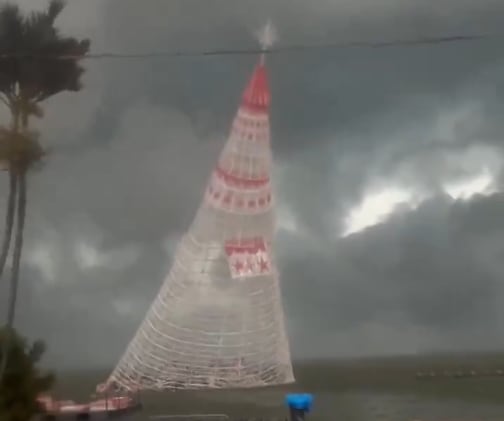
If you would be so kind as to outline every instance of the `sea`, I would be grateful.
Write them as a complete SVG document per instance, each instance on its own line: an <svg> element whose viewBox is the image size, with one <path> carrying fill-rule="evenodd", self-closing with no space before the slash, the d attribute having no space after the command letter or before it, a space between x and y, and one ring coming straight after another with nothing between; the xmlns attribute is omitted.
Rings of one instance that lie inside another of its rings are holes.
<svg viewBox="0 0 504 421"><path fill-rule="evenodd" d="M127 420L136 421L158 420L178 421L175 415L193 415L197 421L245 420L262 421L274 420L279 421L288 419L288 411L284 404L286 393L313 393L315 405L306 420L321 421L421 421L504 421L504 377L495 374L504 368L504 355L474 356L453 356L340 361L304 361L294 364L296 383L287 386L248 390L187 391L181 392L144 392L141 396L144 407L142 411L130 416ZM104 380L110 370L103 369L57 373L58 382L55 391L56 398L86 401L94 391L96 384ZM470 373L467 377L456 373ZM426 379L423 373L429 373Z"/></svg>

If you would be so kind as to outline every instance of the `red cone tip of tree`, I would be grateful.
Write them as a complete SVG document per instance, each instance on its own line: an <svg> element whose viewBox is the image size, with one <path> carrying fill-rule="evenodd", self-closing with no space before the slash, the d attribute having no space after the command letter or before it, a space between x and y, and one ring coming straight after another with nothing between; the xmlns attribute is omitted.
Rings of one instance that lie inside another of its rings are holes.
<svg viewBox="0 0 504 421"><path fill-rule="evenodd" d="M252 111L259 112L266 112L269 108L271 95L270 94L268 79L266 69L262 59L257 65L242 96L242 106Z"/></svg>

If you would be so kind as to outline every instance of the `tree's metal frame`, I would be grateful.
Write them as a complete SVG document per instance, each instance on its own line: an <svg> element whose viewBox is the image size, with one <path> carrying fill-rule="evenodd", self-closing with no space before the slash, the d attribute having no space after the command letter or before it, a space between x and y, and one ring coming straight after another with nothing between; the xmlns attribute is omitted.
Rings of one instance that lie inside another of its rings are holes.
<svg viewBox="0 0 504 421"><path fill-rule="evenodd" d="M229 138L208 183L203 202L190 228L181 241L175 254L173 266L145 318L107 382L108 386L129 390L140 389L155 389L247 388L292 383L294 378L284 319L278 273L275 260L273 242L275 224L271 176L272 163L269 116L270 94L264 60L262 56L244 92L241 105L234 120Z"/></svg>

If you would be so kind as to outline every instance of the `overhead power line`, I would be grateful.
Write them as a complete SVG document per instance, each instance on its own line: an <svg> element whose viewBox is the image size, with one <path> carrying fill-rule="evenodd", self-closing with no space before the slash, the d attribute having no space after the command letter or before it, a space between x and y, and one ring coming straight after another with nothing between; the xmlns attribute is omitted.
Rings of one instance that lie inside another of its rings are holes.
<svg viewBox="0 0 504 421"><path fill-rule="evenodd" d="M93 59L134 59L192 57L212 56L247 55L254 55L262 53L270 55L277 54L318 50L326 50L364 48L372 49L377 48L406 47L416 47L452 43L471 42L494 38L503 38L504 34L468 34L464 35L441 36L435 37L424 37L409 39L400 39L385 41L362 41L306 45L296 45L271 47L264 50L260 48L228 49L219 49L175 51L163 51L139 53L106 52L100 53L90 53L83 56L61 55L39 55L31 53L10 53L0 54L0 59L14 58L52 59L67 60L84 59L88 60Z"/></svg>

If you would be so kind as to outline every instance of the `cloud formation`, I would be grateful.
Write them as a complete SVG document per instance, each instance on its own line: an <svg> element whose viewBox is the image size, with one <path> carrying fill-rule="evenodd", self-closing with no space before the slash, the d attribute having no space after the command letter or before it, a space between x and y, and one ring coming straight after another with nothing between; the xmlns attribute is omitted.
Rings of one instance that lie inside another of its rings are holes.
<svg viewBox="0 0 504 421"><path fill-rule="evenodd" d="M294 357L411 353L438 350L494 349L503 346L503 297L504 209L502 164L504 62L499 38L479 42L412 48L323 50L272 56L268 61L273 96L272 129L279 222L278 252ZM225 139L242 90L256 60L253 56L173 59L86 61L85 89L79 94L64 94L47 102L45 118L37 124L52 152L44 169L31 176L27 235L18 321L20 329L49 343L48 363L82 367L111 365L116 361L142 318L170 266L174 246L192 220L210 170ZM504 5L501 1L416 1L380 0L295 2L282 0L241 3L219 0L211 6L193 0L136 2L131 0L85 1L72 0L60 20L62 31L91 38L93 51L140 52L254 46L253 31L270 17L278 27L280 45L305 44L496 31L501 27ZM351 235L343 236L355 214L361 222ZM6 180L0 179L0 213L5 199ZM39 7L39 1L25 0L19 3L27 9ZM4 308L6 279L0 286L0 309Z"/></svg>

